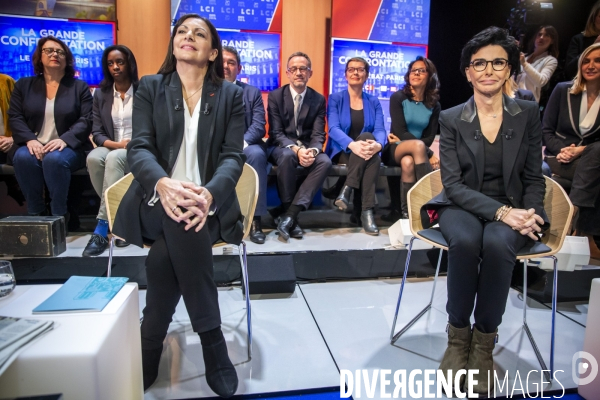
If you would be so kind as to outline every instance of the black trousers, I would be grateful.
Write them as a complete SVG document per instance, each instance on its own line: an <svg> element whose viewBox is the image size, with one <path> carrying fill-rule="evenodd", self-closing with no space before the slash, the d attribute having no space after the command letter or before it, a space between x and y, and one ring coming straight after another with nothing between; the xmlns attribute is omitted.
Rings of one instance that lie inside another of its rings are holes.
<svg viewBox="0 0 600 400"><path fill-rule="evenodd" d="M366 210L374 208L375 204L375 195L376 187L379 175L381 160L380 156L376 154L368 160L366 160L352 153L339 152L334 158L336 164L347 164L347 172L346 185L361 191L361 198L362 210ZM365 140L375 140L372 133L365 132L360 134L354 141Z"/></svg>
<svg viewBox="0 0 600 400"><path fill-rule="evenodd" d="M470 317L474 309L475 326L481 333L492 333L500 326L505 309L517 253L530 239L516 231L503 222L485 221L457 206L450 206L440 209L439 224L441 231L449 246L447 285L448 294L447 309L450 324L458 328L470 327Z"/></svg>
<svg viewBox="0 0 600 400"><path fill-rule="evenodd" d="M281 202L302 206L306 209L308 209L316 193L321 187L328 174L331 165L331 161L327 155L323 153L319 153L312 165L308 167L308 175L296 192L296 168L299 164L295 151L288 148L274 147L270 151L269 161L277 165L277 179L280 198Z"/></svg>
<svg viewBox="0 0 600 400"><path fill-rule="evenodd" d="M580 212L576 227L577 230L588 234L600 235L600 204L600 142L595 142L586 146L583 151L575 169L570 196L571 201L580 208Z"/></svg>
<svg viewBox="0 0 600 400"><path fill-rule="evenodd" d="M160 202L151 207L144 202L140 211L142 226L142 236L153 242L146 261L147 286L146 305L143 311L143 321L141 327L142 348L149 349L161 347L176 307L182 295L194 331L200 333L208 331L221 325L217 288L213 276L212 244L219 239L220 226L217 217L208 217L204 226L198 233L192 229L184 231L185 223L177 223L167 216Z"/></svg>

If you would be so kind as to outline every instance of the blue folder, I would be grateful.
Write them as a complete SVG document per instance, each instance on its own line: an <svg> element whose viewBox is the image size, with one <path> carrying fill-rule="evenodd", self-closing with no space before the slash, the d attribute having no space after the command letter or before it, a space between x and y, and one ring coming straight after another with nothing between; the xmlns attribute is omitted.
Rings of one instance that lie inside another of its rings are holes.
<svg viewBox="0 0 600 400"><path fill-rule="evenodd" d="M120 290L128 280L128 278L120 277L112 277L108 278L94 277L72 276L63 286L37 307L33 310L33 314L49 313L78 312L100 312Z"/></svg>

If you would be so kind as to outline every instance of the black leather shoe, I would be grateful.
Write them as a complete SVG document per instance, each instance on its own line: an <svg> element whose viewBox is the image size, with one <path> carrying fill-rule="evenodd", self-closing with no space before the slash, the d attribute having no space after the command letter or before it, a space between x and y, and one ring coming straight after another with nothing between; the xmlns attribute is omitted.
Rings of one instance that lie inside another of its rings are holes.
<svg viewBox="0 0 600 400"><path fill-rule="evenodd" d="M376 236L379 235L379 230L375 222L373 211L372 209L362 211L361 216L362 223L365 233Z"/></svg>
<svg viewBox="0 0 600 400"><path fill-rule="evenodd" d="M250 240L255 243L260 244L264 244L266 239L266 235L263 233L261 225L261 220L259 219L253 219L251 226L250 236Z"/></svg>
<svg viewBox="0 0 600 400"><path fill-rule="evenodd" d="M400 211L393 209L387 214L381 216L382 220L387 222L394 223L398 220L402 218L402 214Z"/></svg>
<svg viewBox="0 0 600 400"><path fill-rule="evenodd" d="M339 208L338 209L342 210L346 210L347 209L350 202L350 197L352 193L353 188L346 185L343 188L336 199L334 203L334 205Z"/></svg>
<svg viewBox="0 0 600 400"><path fill-rule="evenodd" d="M228 355L226 342L219 328L220 337L209 344L205 343L201 340L203 356L206 372L206 380L210 388L218 395L224 398L228 398L234 395L238 386L238 379L236 371Z"/></svg>
<svg viewBox="0 0 600 400"><path fill-rule="evenodd" d="M82 254L83 257L87 257L96 256L102 254L107 248L109 243L107 238L97 234L92 234L92 235Z"/></svg>
<svg viewBox="0 0 600 400"><path fill-rule="evenodd" d="M158 375L159 365L162 353L163 348L162 347L155 349L142 349L142 356L143 378L143 386L145 392L156 380Z"/></svg>
<svg viewBox="0 0 600 400"><path fill-rule="evenodd" d="M121 248L123 248L129 246L129 243L121 239L116 239L115 242L115 246Z"/></svg>
<svg viewBox="0 0 600 400"><path fill-rule="evenodd" d="M299 222L295 222L291 230L290 231L290 237L298 239L302 239L303 237L304 232L298 223Z"/></svg>
<svg viewBox="0 0 600 400"><path fill-rule="evenodd" d="M408 212L402 212L401 215L401 219L409 219L409 215Z"/></svg>
<svg viewBox="0 0 600 400"><path fill-rule="evenodd" d="M330 187L321 189L322 196L328 199L335 200L339 194L340 191L343 187L346 180L346 176L340 176L334 185Z"/></svg>
<svg viewBox="0 0 600 400"><path fill-rule="evenodd" d="M281 217L279 222L277 226L277 230L279 233L280 237L284 239L286 241L288 241L290 237L290 232L296 223L293 217L292 217L288 215L285 215Z"/></svg>

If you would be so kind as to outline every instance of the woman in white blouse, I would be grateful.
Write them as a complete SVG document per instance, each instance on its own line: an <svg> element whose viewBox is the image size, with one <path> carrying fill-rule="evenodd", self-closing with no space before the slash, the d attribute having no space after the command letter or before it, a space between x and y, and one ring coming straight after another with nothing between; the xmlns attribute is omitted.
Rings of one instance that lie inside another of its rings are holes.
<svg viewBox="0 0 600 400"><path fill-rule="evenodd" d="M584 51L579 59L578 72L573 82L561 82L554 89L547 105L543 120L543 138L545 149L546 160L552 170L552 174L571 182L570 199L579 209L579 216L576 223L576 229L579 235L588 237L592 257L600 260L600 252L592 236L600 234L600 87L600 44L593 44Z"/></svg>
<svg viewBox="0 0 600 400"><path fill-rule="evenodd" d="M102 58L102 65L104 77L99 89L94 92L93 113L93 126L92 130L93 140L97 147L87 156L87 166L94 189L101 199L96 228L83 252L83 257L100 255L108 247L108 221L104 197L104 191L118 180L123 177L128 169L126 147L132 137L132 117L133 97L139 82L136 59L130 49L122 45L113 45L105 49ZM126 242L117 239L116 245L121 247L128 246Z"/></svg>
<svg viewBox="0 0 600 400"><path fill-rule="evenodd" d="M558 50L558 34L556 30L553 26L542 26L536 33L528 54L521 53L520 57L521 71L516 79L517 84L520 89L525 89L531 91L534 95L535 99L539 104L541 91L542 87L548 83L557 67Z"/></svg>

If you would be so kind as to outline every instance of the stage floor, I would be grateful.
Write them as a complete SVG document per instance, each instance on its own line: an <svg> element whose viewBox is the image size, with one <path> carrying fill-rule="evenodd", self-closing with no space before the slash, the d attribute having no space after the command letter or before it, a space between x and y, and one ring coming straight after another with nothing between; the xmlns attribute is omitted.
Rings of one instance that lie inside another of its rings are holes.
<svg viewBox="0 0 600 400"><path fill-rule="evenodd" d="M306 284L298 285L294 294L285 297L271 296L252 296L253 359L248 361L246 353L245 303L240 289L219 289L219 296L224 331L230 354L240 380L238 394L256 394L340 386L340 370L366 369L372 373L375 369L406 370L407 377L413 369L436 369L446 347L445 278L441 277L437 286L432 309L393 345L388 342L400 281L396 279ZM184 305L180 302L166 341L157 382L146 392L145 399L183 399L215 396L206 384L199 337L193 333ZM528 372L537 370L529 376L529 393L533 395L540 386L540 367L522 326L522 295L511 288L503 323L499 330L499 341L494 352L496 373L503 379L507 370L509 379L507 387L512 388L518 371L523 386L527 385ZM582 350L587 310L587 305L568 303L565 309L577 322L558 313L556 323L556 345L555 366L557 382L544 385L544 392L576 387L570 375L573 353ZM405 301L398 320L397 331L429 301L433 279L410 280L405 287ZM529 299L528 319L530 328L547 363L549 359L550 308ZM145 304L145 291L140 292L140 311ZM393 377L387 376L392 382L386 391L389 395L394 388ZM372 398L381 398L379 383ZM366 398L364 382L361 397Z"/></svg>

